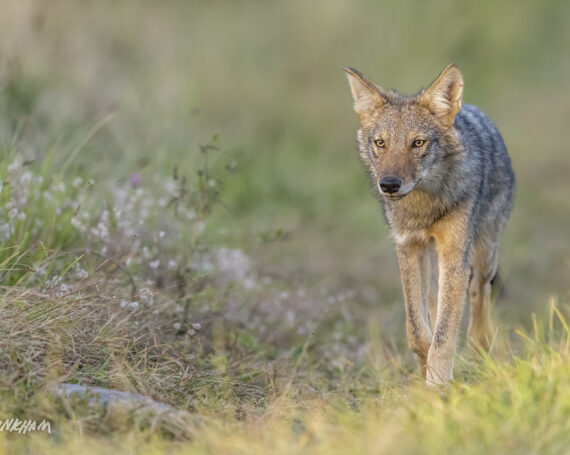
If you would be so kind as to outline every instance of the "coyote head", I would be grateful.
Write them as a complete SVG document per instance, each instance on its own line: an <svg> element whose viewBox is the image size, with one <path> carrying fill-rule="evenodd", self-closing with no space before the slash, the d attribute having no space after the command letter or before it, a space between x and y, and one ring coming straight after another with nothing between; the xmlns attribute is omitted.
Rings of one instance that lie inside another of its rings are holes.
<svg viewBox="0 0 570 455"><path fill-rule="evenodd" d="M354 109L360 115L361 125L357 135L360 157L367 168L378 191L386 199L395 200L400 199L416 188L426 190L439 186L445 176L444 157L462 150L453 125L455 116L460 111L463 83L461 73L456 66L450 64L428 88L411 97L407 97L392 91L387 92L354 69L345 68L354 100Z"/></svg>

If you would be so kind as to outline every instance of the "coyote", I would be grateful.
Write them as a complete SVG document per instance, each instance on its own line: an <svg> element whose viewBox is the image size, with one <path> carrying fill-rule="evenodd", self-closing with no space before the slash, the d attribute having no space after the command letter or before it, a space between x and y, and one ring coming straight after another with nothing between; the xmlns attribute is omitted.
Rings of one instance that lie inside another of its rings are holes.
<svg viewBox="0 0 570 455"><path fill-rule="evenodd" d="M446 386L453 377L453 358L464 304L468 293L470 305L469 339L487 350L494 336L490 316L491 285L497 272L499 239L512 207L514 178L509 156L501 136L493 122L475 106L462 104L463 77L456 65L449 65L429 87L410 97L391 91L387 92L354 69L345 67L354 102L354 109L360 117L361 124L357 134L359 154L382 204L383 210L395 242L406 309L406 330L409 347L416 355L428 387Z"/></svg>

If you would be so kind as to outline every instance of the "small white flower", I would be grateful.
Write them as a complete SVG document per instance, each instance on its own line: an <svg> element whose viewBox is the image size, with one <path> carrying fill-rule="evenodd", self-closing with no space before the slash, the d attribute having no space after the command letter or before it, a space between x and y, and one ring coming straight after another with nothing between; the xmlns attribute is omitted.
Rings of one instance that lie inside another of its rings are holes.
<svg viewBox="0 0 570 455"><path fill-rule="evenodd" d="M179 330L181 327L181 323L177 322L176 322L172 324L172 326L175 330Z"/></svg>
<svg viewBox="0 0 570 455"><path fill-rule="evenodd" d="M252 277L248 277L244 280L243 285L246 290L251 290L255 288L257 283L256 282Z"/></svg>
<svg viewBox="0 0 570 455"><path fill-rule="evenodd" d="M196 330L200 330L201 328L201 324L199 323L193 323L192 326L192 328Z"/></svg>
<svg viewBox="0 0 570 455"><path fill-rule="evenodd" d="M163 238L166 234L165 231L161 230L160 229L158 236L159 234L159 238Z"/></svg>
<svg viewBox="0 0 570 455"><path fill-rule="evenodd" d="M20 183L23 185L26 185L30 183L32 179L32 174L30 171L26 171L21 175L20 179Z"/></svg>
<svg viewBox="0 0 570 455"><path fill-rule="evenodd" d="M149 263L149 267L153 269L157 269L160 265L160 260L156 259L157 260L152 261Z"/></svg>
<svg viewBox="0 0 570 455"><path fill-rule="evenodd" d="M128 307L130 308L137 309L139 306L139 302L137 301L131 301L133 302L129 302Z"/></svg>
<svg viewBox="0 0 570 455"><path fill-rule="evenodd" d="M165 190L170 193L174 192L176 188L176 183L172 180L168 180L165 184Z"/></svg>
<svg viewBox="0 0 570 455"><path fill-rule="evenodd" d="M73 180L72 185L75 189L76 188L80 187L83 183L83 179L81 177L77 177Z"/></svg>
<svg viewBox="0 0 570 455"><path fill-rule="evenodd" d="M168 267L171 269L175 269L177 266L178 265L176 261L171 259L171 260L168 261Z"/></svg>
<svg viewBox="0 0 570 455"><path fill-rule="evenodd" d="M144 303L148 305L152 305L154 302L152 290L149 288L143 288L140 293L140 300Z"/></svg>
<svg viewBox="0 0 570 455"><path fill-rule="evenodd" d="M12 172L16 170L17 168L21 166L21 163L16 160L16 161L13 162L9 164L7 168L8 172Z"/></svg>
<svg viewBox="0 0 570 455"><path fill-rule="evenodd" d="M70 221L72 226L79 230L83 227L81 221L75 217L72 217Z"/></svg>
<svg viewBox="0 0 570 455"><path fill-rule="evenodd" d="M7 223L0 223L0 241L4 242L8 241L12 234L14 230L12 226Z"/></svg>
<svg viewBox="0 0 570 455"><path fill-rule="evenodd" d="M88 274L87 270L80 268L77 272L77 276L79 279L83 279L87 277L88 275Z"/></svg>

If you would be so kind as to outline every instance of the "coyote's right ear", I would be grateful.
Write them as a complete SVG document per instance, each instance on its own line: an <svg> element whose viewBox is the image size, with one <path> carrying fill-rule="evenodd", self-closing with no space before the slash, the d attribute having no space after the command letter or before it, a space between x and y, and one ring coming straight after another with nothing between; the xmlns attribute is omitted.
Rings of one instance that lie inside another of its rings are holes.
<svg viewBox="0 0 570 455"><path fill-rule="evenodd" d="M386 103L385 95L382 89L365 78L361 73L354 69L348 67L343 69L347 74L348 80L354 101L354 109L359 115L361 119L370 115L377 109Z"/></svg>

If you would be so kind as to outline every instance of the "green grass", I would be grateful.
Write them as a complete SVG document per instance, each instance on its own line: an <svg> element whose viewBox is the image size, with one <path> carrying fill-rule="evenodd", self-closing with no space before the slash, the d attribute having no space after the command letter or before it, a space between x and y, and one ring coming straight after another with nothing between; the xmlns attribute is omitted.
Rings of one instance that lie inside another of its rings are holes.
<svg viewBox="0 0 570 455"><path fill-rule="evenodd" d="M70 1L0 3L0 417L47 419L53 423L52 435L0 433L0 447L8 453L269 453L567 453L570 431L568 339L570 250L568 240L570 202L566 177L570 169L564 134L569 113L568 4L556 1L467 5L448 0L399 2L196 2L102 1L79 5ZM464 71L466 102L477 104L496 121L510 150L517 178L516 204L502 243L501 268L505 289L493 312L499 331L492 355L480 355L460 342L453 385L442 395L425 390L405 341L403 305L393 246L354 149L355 116L342 68L351 64L385 87L411 93L428 83L452 60ZM167 413L121 406L91 406L86 397L63 398L52 391L63 381L140 393L173 407Z"/></svg>

